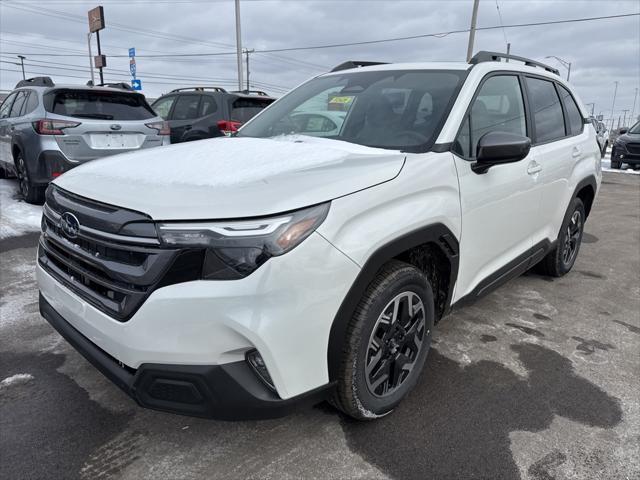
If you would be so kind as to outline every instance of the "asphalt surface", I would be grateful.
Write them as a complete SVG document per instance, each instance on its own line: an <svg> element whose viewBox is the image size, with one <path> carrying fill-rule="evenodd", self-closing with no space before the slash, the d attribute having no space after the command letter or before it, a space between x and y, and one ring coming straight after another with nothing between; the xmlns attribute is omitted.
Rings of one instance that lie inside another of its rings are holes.
<svg viewBox="0 0 640 480"><path fill-rule="evenodd" d="M434 345L418 386L393 414L375 422L359 423L346 419L324 403L282 419L259 422L216 422L141 410L60 338L38 314L34 269L36 234L0 241L0 381L21 373L30 375L12 383L0 382L0 478L5 479L373 479L640 479L640 176L607 173L586 229L583 246L573 272L558 280L527 273L480 301L444 319L435 330Z"/></svg>

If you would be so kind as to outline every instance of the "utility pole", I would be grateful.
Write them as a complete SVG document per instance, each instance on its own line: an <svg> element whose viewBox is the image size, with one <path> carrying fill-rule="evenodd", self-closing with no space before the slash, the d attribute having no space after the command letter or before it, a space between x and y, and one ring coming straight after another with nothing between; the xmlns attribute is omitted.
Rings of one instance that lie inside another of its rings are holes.
<svg viewBox="0 0 640 480"><path fill-rule="evenodd" d="M634 99L631 116L631 122L634 123L636 121L634 116L635 114L635 110L638 93L638 88L635 88L635 94Z"/></svg>
<svg viewBox="0 0 640 480"><path fill-rule="evenodd" d="M97 47L98 53L98 57L102 58L101 47L99 31L96 31ZM103 67L101 63L99 67L100 85L104 84Z"/></svg>
<svg viewBox="0 0 640 480"><path fill-rule="evenodd" d="M469 35L467 54L467 58L466 59L468 63L473 55L473 51L475 35L478 8L479 4L479 0L474 0L472 15L471 24Z"/></svg>
<svg viewBox="0 0 640 480"><path fill-rule="evenodd" d="M246 48L245 47L244 51L246 55L246 87L247 93L249 92L250 88L250 83L249 78L250 74L249 63L249 54L255 52L255 49L248 50L250 49Z"/></svg>
<svg viewBox="0 0 640 480"><path fill-rule="evenodd" d="M24 67L24 59L26 59L26 57L22 55L21 55L16 56L20 59L22 72L23 80L25 80L26 79Z"/></svg>
<svg viewBox="0 0 640 480"><path fill-rule="evenodd" d="M238 80L238 89L241 91L243 88L243 73L242 50L241 33L240 10L240 4L239 0L235 0L235 9L236 31L236 42L237 58Z"/></svg>
<svg viewBox="0 0 640 480"><path fill-rule="evenodd" d="M619 82L618 81L614 81L615 86L613 100L611 110L611 119L612 117L611 130L615 129L614 128L614 110L616 97L618 85Z"/></svg>
<svg viewBox="0 0 640 480"><path fill-rule="evenodd" d="M88 32L87 36L88 46L89 60L91 77L91 81L92 85L95 85L94 69L93 64L93 59L91 43L91 38L92 34Z"/></svg>
<svg viewBox="0 0 640 480"><path fill-rule="evenodd" d="M622 110L624 114L623 121L622 127L623 125L623 127L627 126L626 121L627 112L629 111L628 109L624 109Z"/></svg>

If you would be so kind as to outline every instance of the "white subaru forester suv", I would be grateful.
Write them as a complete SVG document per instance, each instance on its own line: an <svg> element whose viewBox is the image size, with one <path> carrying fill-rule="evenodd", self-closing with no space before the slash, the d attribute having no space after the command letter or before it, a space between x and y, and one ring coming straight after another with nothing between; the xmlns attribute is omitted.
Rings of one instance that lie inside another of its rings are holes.
<svg viewBox="0 0 640 480"><path fill-rule="evenodd" d="M351 417L367 419L388 415L416 383L429 351L434 325L453 308L475 299L534 266L547 275L560 276L571 270L579 250L585 223L601 182L600 151L587 112L571 87L552 68L528 59L482 51L469 63L380 64L348 62L299 86L255 117L233 137L212 139L109 157L71 170L55 180L46 195L37 266L41 314L98 369L144 407L191 415L225 419L264 418L285 414L296 404L327 399Z"/></svg>

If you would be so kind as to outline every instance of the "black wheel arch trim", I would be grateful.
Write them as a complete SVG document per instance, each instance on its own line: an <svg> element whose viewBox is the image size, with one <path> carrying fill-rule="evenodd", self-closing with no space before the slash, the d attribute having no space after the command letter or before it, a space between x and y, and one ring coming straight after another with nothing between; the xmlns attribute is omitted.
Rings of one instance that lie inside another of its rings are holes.
<svg viewBox="0 0 640 480"><path fill-rule="evenodd" d="M459 244L455 235L444 224L436 223L418 229L403 235L378 248L366 261L341 304L334 318L330 333L327 356L330 382L335 380L339 374L346 337L348 325L365 291L383 265L403 253L415 247L429 243L436 245L449 261L450 265L449 287L443 316L448 313L454 288L458 273L459 259Z"/></svg>
<svg viewBox="0 0 640 480"><path fill-rule="evenodd" d="M598 190L596 179L594 175L589 175L589 176L581 180L576 186L570 200L569 206L573 200L578 197L579 193L587 186L591 187L593 191L594 200ZM585 215L587 219L591 210L592 204L590 205L585 205Z"/></svg>

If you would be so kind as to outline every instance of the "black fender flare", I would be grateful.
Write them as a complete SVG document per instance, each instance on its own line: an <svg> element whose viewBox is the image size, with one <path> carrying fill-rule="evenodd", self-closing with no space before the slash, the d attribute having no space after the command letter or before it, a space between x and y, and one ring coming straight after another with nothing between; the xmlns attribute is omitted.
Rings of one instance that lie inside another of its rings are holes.
<svg viewBox="0 0 640 480"><path fill-rule="evenodd" d="M596 194L598 190L597 183L595 175L590 175L580 181L576 186L570 200L569 204L576 198L578 197L579 192L585 188L585 187L589 186L593 189L594 199ZM588 217L591 210L591 205L585 205L586 215Z"/></svg>
<svg viewBox="0 0 640 480"><path fill-rule="evenodd" d="M327 355L329 376L330 381L334 381L338 376L345 344L348 324L369 284L371 283L382 266L390 260L410 249L426 243L431 243L437 246L448 259L451 267L450 271L449 290L446 302L445 315L451 303L451 299L458 273L459 259L459 244L457 239L450 229L443 224L435 223L418 229L403 235L378 248L366 261L342 302L332 324L329 338Z"/></svg>

